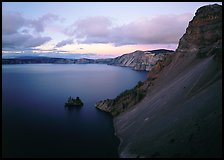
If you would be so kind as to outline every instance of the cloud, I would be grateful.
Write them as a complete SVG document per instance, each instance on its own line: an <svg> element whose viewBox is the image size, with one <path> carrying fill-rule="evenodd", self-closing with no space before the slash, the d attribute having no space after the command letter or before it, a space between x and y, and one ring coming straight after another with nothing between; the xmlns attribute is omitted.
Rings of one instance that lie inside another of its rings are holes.
<svg viewBox="0 0 224 160"><path fill-rule="evenodd" d="M109 18L101 16L96 16L98 17L88 17L84 19L76 21L73 25L66 29L65 32L68 35L76 35L76 37L81 38L84 36L91 37L102 37L107 35L109 30L110 24L111 26L111 21Z"/></svg>
<svg viewBox="0 0 224 160"><path fill-rule="evenodd" d="M24 18L21 13L15 12L11 12L5 11L7 12L3 12L2 19L2 50L24 50L31 49L31 48L39 46L51 40L51 37L46 37L40 36L40 34L39 33L44 31L45 25L47 25L47 23L51 22L54 20L58 20L59 18L58 16L51 14L47 14L35 20L29 19ZM37 33L38 34L33 34L32 30L33 31Z"/></svg>
<svg viewBox="0 0 224 160"><path fill-rule="evenodd" d="M73 44L73 42L74 44L73 39L66 39L68 40L64 40L56 44L56 47L62 47L68 44Z"/></svg>
<svg viewBox="0 0 224 160"><path fill-rule="evenodd" d="M136 44L171 44L178 43L179 40L184 33L188 23L192 16L191 14L184 14L180 15L163 15L157 16L151 19L145 18L143 18L123 26L115 28L112 32L111 37L112 41L115 45Z"/></svg>
<svg viewBox="0 0 224 160"><path fill-rule="evenodd" d="M5 34L11 34L16 33L18 29L25 25L26 21L27 20L23 18L21 14L22 13L14 12L3 12L2 15L2 33Z"/></svg>
<svg viewBox="0 0 224 160"><path fill-rule="evenodd" d="M130 23L126 24L120 26L112 27L112 22L109 18L103 17L89 17L85 19L77 21L66 31L67 35L74 36L76 37L79 43L84 43L88 44L93 43L111 43L117 46L123 45L144 44L173 44L178 43L179 40L184 33L188 23L192 18L194 14L190 14L186 14L174 15L159 15L152 18L142 18L134 21Z"/></svg>
<svg viewBox="0 0 224 160"><path fill-rule="evenodd" d="M39 18L35 20L28 20L28 25L29 23L30 27L36 28L34 29L38 32L43 32L46 25L51 22L58 20L60 20L59 17L59 16L53 14L47 13L49 14L46 14Z"/></svg>
<svg viewBox="0 0 224 160"><path fill-rule="evenodd" d="M49 37L35 37L29 34L13 33L15 34L2 35L2 44L3 50L12 50L10 49L17 50L25 50L30 49L30 48L39 46L51 40L51 38Z"/></svg>

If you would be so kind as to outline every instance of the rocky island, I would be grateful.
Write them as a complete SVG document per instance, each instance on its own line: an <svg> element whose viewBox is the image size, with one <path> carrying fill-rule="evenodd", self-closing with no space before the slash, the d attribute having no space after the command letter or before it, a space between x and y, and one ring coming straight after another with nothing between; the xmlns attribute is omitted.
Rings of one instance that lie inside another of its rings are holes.
<svg viewBox="0 0 224 160"><path fill-rule="evenodd" d="M70 96L68 99L69 100L65 103L65 107L73 107L77 106L78 107L83 106L83 103L79 97L75 97L77 98L75 99Z"/></svg>

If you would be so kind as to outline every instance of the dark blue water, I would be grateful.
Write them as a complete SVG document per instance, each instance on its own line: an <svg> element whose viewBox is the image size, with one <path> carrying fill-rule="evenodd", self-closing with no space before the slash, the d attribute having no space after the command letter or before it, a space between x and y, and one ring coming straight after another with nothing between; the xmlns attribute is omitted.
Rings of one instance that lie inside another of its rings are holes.
<svg viewBox="0 0 224 160"><path fill-rule="evenodd" d="M2 65L2 98L3 102L2 111L2 145L3 157L117 157L118 139L114 135L114 130L111 115L95 108L94 105L99 100L110 98L115 98L119 93L136 85L138 81L146 79L147 72L134 71L128 68L95 64L80 65L74 64L24 64L20 65ZM84 103L83 108L65 109L64 104L69 96L74 97L79 96Z"/></svg>

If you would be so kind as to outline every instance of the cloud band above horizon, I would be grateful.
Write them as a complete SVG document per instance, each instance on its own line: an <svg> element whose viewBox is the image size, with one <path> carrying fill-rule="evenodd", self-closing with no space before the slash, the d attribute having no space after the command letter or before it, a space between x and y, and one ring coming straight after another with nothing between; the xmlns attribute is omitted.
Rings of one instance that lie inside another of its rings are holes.
<svg viewBox="0 0 224 160"><path fill-rule="evenodd" d="M193 17L193 13L164 14L164 13L152 15L147 15L135 18L130 20L117 23L117 18L106 15L102 16L96 15L77 17L74 16L74 20L70 19L67 22L67 17L63 17L63 14L53 13L44 13L38 16L29 17L21 12L3 10L2 19L2 53L8 53L6 51L21 51L21 53L25 51L41 52L63 50L69 53L89 53L110 54L124 52L129 52L132 48L141 49L156 49L149 46L168 46L168 49L175 49L182 35L184 34L189 22Z"/></svg>
<svg viewBox="0 0 224 160"><path fill-rule="evenodd" d="M182 14L178 15L159 15L152 18L142 18L134 21L130 23L126 24L120 26L112 27L112 22L109 18L100 16L98 17L88 17L85 19L80 20L76 22L65 30L65 34L76 37L77 41L80 43L90 44L93 43L111 43L117 46L125 45L148 44L177 44L180 38L185 31L189 21L192 17L192 14Z"/></svg>

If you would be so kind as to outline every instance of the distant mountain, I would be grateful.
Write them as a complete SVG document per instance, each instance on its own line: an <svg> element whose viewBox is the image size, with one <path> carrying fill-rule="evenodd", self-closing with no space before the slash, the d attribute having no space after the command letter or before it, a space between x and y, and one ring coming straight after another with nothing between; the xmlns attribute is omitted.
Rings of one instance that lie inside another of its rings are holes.
<svg viewBox="0 0 224 160"><path fill-rule="evenodd" d="M20 56L16 57L2 58L5 59L48 59L51 57L37 56L33 55L35 56Z"/></svg>
<svg viewBox="0 0 224 160"><path fill-rule="evenodd" d="M6 59L2 59L2 64L32 64L47 63L63 64L71 63L75 63L77 61L73 59L71 59L57 58L41 57L34 57L30 58L26 57L27 58L20 58Z"/></svg>

